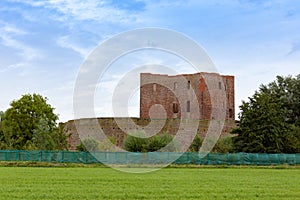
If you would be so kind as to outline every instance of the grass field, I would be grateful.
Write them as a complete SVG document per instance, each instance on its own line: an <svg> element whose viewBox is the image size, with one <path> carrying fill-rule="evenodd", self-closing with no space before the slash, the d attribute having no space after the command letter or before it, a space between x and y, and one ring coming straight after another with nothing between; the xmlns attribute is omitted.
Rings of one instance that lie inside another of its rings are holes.
<svg viewBox="0 0 300 200"><path fill-rule="evenodd" d="M63 168L31 167L0 167L0 199L108 199L294 199L300 199L300 169L275 169L253 168L166 168L155 172L143 174L130 174L113 170L109 168L83 168L77 167Z"/></svg>

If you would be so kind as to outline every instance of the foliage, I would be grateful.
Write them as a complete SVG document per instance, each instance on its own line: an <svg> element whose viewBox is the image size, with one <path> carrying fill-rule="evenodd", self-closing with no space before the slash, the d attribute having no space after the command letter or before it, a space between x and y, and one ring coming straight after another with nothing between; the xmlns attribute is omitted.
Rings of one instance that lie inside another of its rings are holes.
<svg viewBox="0 0 300 200"><path fill-rule="evenodd" d="M289 151L288 153L292 153L296 152L299 153L300 151L300 126L292 125L290 133L289 132L289 137L287 139L286 145L286 149L290 150Z"/></svg>
<svg viewBox="0 0 300 200"><path fill-rule="evenodd" d="M173 141L172 143L173 137L167 133L162 134L160 135L156 135L149 138L145 138L145 134L141 132L139 132L134 134L135 136L130 135L130 134L125 137L124 142L124 147L127 151L136 152L144 152L165 151L170 151L168 152L176 151L176 146Z"/></svg>
<svg viewBox="0 0 300 200"><path fill-rule="evenodd" d="M97 151L98 149L99 141L92 137L87 137L83 139L82 139L80 143L76 148L76 150L81 151Z"/></svg>
<svg viewBox="0 0 300 200"><path fill-rule="evenodd" d="M22 96L19 100L12 101L8 110L6 110L2 118L2 128L6 145L10 149L34 149L38 148L61 149L65 144L64 138L62 138L62 133L58 131L57 124L58 117L53 111L55 110L47 102L48 99L41 96L37 94L27 94ZM57 143L57 136L59 141L63 143L63 145Z"/></svg>
<svg viewBox="0 0 300 200"><path fill-rule="evenodd" d="M4 114L4 112L2 111L0 111L0 150L5 149L7 148L4 135L2 128L2 118Z"/></svg>
<svg viewBox="0 0 300 200"><path fill-rule="evenodd" d="M219 153L228 153L233 152L234 147L233 144L232 137L228 136L221 138L217 141L217 142L213 148L212 152Z"/></svg>
<svg viewBox="0 0 300 200"><path fill-rule="evenodd" d="M145 134L142 132L137 132L133 134L136 136L131 136L133 135L129 134L124 138L123 146L124 145L125 150L133 152L146 152L146 147L148 142L146 137L145 139Z"/></svg>
<svg viewBox="0 0 300 200"><path fill-rule="evenodd" d="M173 142L172 143L173 137L166 132L167 133L165 133L161 135L156 135L150 138L149 137L148 143L146 147L146 152L163 151L167 152L165 151L171 152L176 151L176 148Z"/></svg>
<svg viewBox="0 0 300 200"><path fill-rule="evenodd" d="M203 141L197 134L194 138L192 143L189 148L189 151L194 152L198 152L200 149Z"/></svg>
<svg viewBox="0 0 300 200"><path fill-rule="evenodd" d="M66 135L64 134L62 130L57 127L51 128L47 122L49 121L47 119L41 118L38 124L36 129L33 130L32 144L34 149L43 150L53 150L66 149L67 145Z"/></svg>
<svg viewBox="0 0 300 200"><path fill-rule="evenodd" d="M240 107L241 111L239 115L240 122L238 127L231 132L238 135L233 139L235 147L235 151L269 153L292 153L299 152L299 137L296 136L299 135L300 115L300 74L295 78L277 76L277 80L267 85L261 85L258 91L251 97L249 97L248 103L243 101Z"/></svg>
<svg viewBox="0 0 300 200"><path fill-rule="evenodd" d="M4 112L2 111L0 111L0 126L1 126L2 117L4 116ZM2 127L0 127L0 128L1 128Z"/></svg>
<svg viewBox="0 0 300 200"><path fill-rule="evenodd" d="M98 141L98 151L112 152L116 152L120 151L120 149L117 144L118 144L118 142L116 138L112 136L110 136L108 137Z"/></svg>

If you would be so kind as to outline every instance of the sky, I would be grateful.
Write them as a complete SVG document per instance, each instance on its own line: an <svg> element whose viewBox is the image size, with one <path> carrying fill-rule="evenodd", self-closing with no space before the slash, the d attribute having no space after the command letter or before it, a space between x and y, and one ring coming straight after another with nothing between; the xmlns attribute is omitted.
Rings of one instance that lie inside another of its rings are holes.
<svg viewBox="0 0 300 200"><path fill-rule="evenodd" d="M101 43L122 32L148 27L166 28L183 34L197 42L206 52L214 63L219 73L235 76L235 87L236 113L242 100L247 100L261 85L274 81L277 75L287 76L300 74L300 5L298 1L292 0L279 1L241 0L222 1L216 0L209 1L195 0L174 1L168 0L139 0L133 1L97 0L0 0L0 110L4 111L9 108L10 101L18 99L25 94L38 93L48 98L48 103L52 105L59 116L61 122L65 122L74 118L73 111L73 98L74 86L81 66L93 50ZM111 101L114 88L122 77L136 66L150 64L174 66L178 73L192 73L193 69L180 59L173 56L149 50L141 52L135 52L119 59L112 64L99 82L104 86L95 91L95 115L99 117L107 117L112 116ZM128 110L130 116L139 116L138 90L129 101Z"/></svg>

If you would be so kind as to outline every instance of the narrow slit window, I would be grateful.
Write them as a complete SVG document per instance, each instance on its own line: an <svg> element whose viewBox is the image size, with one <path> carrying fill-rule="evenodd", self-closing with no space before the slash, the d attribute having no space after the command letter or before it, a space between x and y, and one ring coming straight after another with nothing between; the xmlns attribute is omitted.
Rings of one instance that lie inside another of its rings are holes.
<svg viewBox="0 0 300 200"><path fill-rule="evenodd" d="M187 85L187 89L190 89L190 81L188 81Z"/></svg>
<svg viewBox="0 0 300 200"><path fill-rule="evenodd" d="M190 101L187 101L187 112L190 112Z"/></svg>
<svg viewBox="0 0 300 200"><path fill-rule="evenodd" d="M222 89L222 86L220 81L219 84L219 89Z"/></svg>
<svg viewBox="0 0 300 200"><path fill-rule="evenodd" d="M173 113L178 113L178 104L177 103L173 103Z"/></svg>
<svg viewBox="0 0 300 200"><path fill-rule="evenodd" d="M156 83L154 83L153 86L153 90L155 93L156 89Z"/></svg>
<svg viewBox="0 0 300 200"><path fill-rule="evenodd" d="M178 89L177 88L177 82L174 82L174 90Z"/></svg>

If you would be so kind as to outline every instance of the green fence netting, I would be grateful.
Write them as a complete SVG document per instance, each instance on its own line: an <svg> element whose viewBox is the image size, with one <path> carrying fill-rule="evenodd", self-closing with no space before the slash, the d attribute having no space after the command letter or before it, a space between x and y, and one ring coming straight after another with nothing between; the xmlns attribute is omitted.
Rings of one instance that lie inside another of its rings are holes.
<svg viewBox="0 0 300 200"><path fill-rule="evenodd" d="M300 164L300 154L268 154L246 153L225 153L227 154L215 153L203 154L192 152L179 153L177 152L153 152L145 153L123 152L85 152L63 151L36 151L14 150L0 150L0 161L26 161L49 162L72 163L86 163L84 164L93 163L116 164L163 164L167 163L184 164L211 165L275 165L286 164L293 165Z"/></svg>

